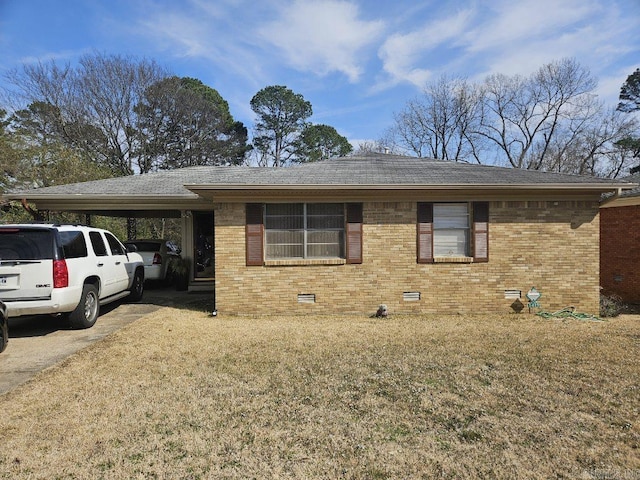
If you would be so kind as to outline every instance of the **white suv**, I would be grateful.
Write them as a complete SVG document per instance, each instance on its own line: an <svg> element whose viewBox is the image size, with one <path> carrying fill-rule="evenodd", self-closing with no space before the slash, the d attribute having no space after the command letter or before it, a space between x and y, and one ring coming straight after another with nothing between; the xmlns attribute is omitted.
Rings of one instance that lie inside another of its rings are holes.
<svg viewBox="0 0 640 480"><path fill-rule="evenodd" d="M73 328L88 328L94 325L99 315L99 306L126 297L135 302L143 298L144 270L142 257L138 253L128 252L115 236L106 230L78 225L34 224L0 225L0 298L6 305L10 317L43 314L62 314L68 317L69 322Z"/></svg>

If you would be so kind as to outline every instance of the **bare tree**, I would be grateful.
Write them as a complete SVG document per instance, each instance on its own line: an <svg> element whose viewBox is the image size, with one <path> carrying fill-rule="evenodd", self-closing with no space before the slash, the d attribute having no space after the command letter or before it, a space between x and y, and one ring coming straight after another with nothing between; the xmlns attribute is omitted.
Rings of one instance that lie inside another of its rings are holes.
<svg viewBox="0 0 640 480"><path fill-rule="evenodd" d="M545 65L527 79L519 76L491 75L483 85L482 115L481 128L478 133L494 144L505 156L507 160L513 167L539 170L543 168L552 145L562 136L569 134L565 141L569 143L582 132L576 123L587 124L596 119L600 112L596 98L592 93L596 86L596 82L587 70L570 58Z"/></svg>
<svg viewBox="0 0 640 480"><path fill-rule="evenodd" d="M351 153L351 156L355 156L372 153L401 154L404 152L393 146L388 138L383 138L379 140L367 140L359 142L356 149Z"/></svg>
<svg viewBox="0 0 640 480"><path fill-rule="evenodd" d="M24 65L22 69L10 72L7 78L14 88L13 97L27 104L37 102L48 103L59 116L56 123L59 127L59 132L68 145L81 150L91 156L98 163L109 167L117 175L127 175L142 171L135 155L139 135L136 131L137 118L134 109L148 87L168 75L165 70L152 61L138 61L128 57L95 54L82 56L78 67L74 69L68 64L62 67L53 62Z"/></svg>
<svg viewBox="0 0 640 480"><path fill-rule="evenodd" d="M397 145L418 156L427 156L447 160L471 160L481 163L505 163L517 168L595 175L618 176L628 165L630 156L622 153L620 141L631 136L638 128L637 122L605 107L594 93L596 82L587 69L570 58L544 65L529 77L496 74L475 85L459 79L442 79L427 86L422 97L408 102L406 108L395 116L395 125L388 134L390 144Z"/></svg>
<svg viewBox="0 0 640 480"><path fill-rule="evenodd" d="M446 160L471 160L479 162L479 152L482 142L475 132L478 127L480 106L477 88L463 79L457 78L450 79L444 76L437 81L428 85L424 90L422 96L408 102L404 110L394 115L395 124L385 136L395 146L410 152L419 157L428 157Z"/></svg>

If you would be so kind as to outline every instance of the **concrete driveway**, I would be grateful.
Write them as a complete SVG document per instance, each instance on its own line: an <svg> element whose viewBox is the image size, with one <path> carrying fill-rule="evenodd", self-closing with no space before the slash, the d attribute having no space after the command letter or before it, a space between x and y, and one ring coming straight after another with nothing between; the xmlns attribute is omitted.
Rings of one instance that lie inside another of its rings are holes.
<svg viewBox="0 0 640 480"><path fill-rule="evenodd" d="M212 299L211 293L194 293L180 292L166 288L147 288L141 302L128 304L117 302L101 307L101 314L94 327L83 330L71 330L62 319L50 316L9 318L9 343L7 348L0 356L0 395L5 393L28 380L38 372L60 362L74 353L103 338L134 321L165 306L186 306L195 304L202 305Z"/></svg>

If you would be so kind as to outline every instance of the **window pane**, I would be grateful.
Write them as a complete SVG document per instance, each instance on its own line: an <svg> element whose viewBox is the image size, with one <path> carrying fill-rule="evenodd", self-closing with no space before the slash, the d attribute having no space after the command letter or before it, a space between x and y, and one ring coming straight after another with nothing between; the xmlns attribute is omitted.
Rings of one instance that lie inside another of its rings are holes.
<svg viewBox="0 0 640 480"><path fill-rule="evenodd" d="M265 228L270 229L304 229L304 204L267 204L266 207Z"/></svg>
<svg viewBox="0 0 640 480"><path fill-rule="evenodd" d="M265 228L270 229L300 229L304 228L304 216L267 216L265 223Z"/></svg>
<svg viewBox="0 0 640 480"><path fill-rule="evenodd" d="M112 255L123 255L125 254L125 250L118 240L110 234L109 233L105 233Z"/></svg>
<svg viewBox="0 0 640 480"><path fill-rule="evenodd" d="M434 228L468 228L468 205L465 203L460 203L456 204L434 204Z"/></svg>
<svg viewBox="0 0 640 480"><path fill-rule="evenodd" d="M342 240L343 236L343 231L315 231L307 233L307 240L309 244L316 243L338 243Z"/></svg>
<svg viewBox="0 0 640 480"><path fill-rule="evenodd" d="M310 229L344 229L344 220L343 216L314 216L312 217L308 217L307 222L307 227Z"/></svg>
<svg viewBox="0 0 640 480"><path fill-rule="evenodd" d="M344 231L315 231L313 232L308 232L307 237L308 246L307 247L307 253L310 258L328 257L333 258L335 257L342 258L344 254Z"/></svg>
<svg viewBox="0 0 640 480"><path fill-rule="evenodd" d="M0 259L7 260L35 260L53 258L54 250L53 232L48 230L12 229L0 231Z"/></svg>
<svg viewBox="0 0 640 480"><path fill-rule="evenodd" d="M266 241L266 257L270 259L285 258L303 258L304 246L304 231L300 230L295 230L291 231L285 230L267 230L265 239Z"/></svg>
<svg viewBox="0 0 640 480"><path fill-rule="evenodd" d="M298 231L274 230L272 231L266 231L266 240L267 244L297 244L302 245L304 238L304 231Z"/></svg>
<svg viewBox="0 0 640 480"><path fill-rule="evenodd" d="M87 257L87 247L83 233L79 231L59 231L64 253L66 259L75 258Z"/></svg>
<svg viewBox="0 0 640 480"><path fill-rule="evenodd" d="M90 239L94 253L98 256L108 256L107 250L102 237L99 232L95 231L91 231L89 234Z"/></svg>
<svg viewBox="0 0 640 480"><path fill-rule="evenodd" d="M468 230L461 230L445 229L443 230L438 230L434 232L434 256L466 256L467 252L468 238Z"/></svg>
<svg viewBox="0 0 640 480"><path fill-rule="evenodd" d="M308 258L341 258L343 255L343 250L341 245L333 244L310 244L307 249L308 251Z"/></svg>
<svg viewBox="0 0 640 480"><path fill-rule="evenodd" d="M312 229L344 229L344 208L343 204L307 204L307 228Z"/></svg>
<svg viewBox="0 0 640 480"><path fill-rule="evenodd" d="M298 258L303 258L303 245L286 245L282 244L272 245L267 244L266 249L266 255L268 259L275 259Z"/></svg>

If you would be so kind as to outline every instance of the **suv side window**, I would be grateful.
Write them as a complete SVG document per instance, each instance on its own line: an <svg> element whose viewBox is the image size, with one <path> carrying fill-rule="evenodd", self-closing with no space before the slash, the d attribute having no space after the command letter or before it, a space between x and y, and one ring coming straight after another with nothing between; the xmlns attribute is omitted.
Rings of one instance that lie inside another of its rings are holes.
<svg viewBox="0 0 640 480"><path fill-rule="evenodd" d="M126 253L125 249L123 247L117 239L112 235L106 232L105 233L105 237L106 237L110 247L112 255L125 255Z"/></svg>
<svg viewBox="0 0 640 480"><path fill-rule="evenodd" d="M61 241L64 254L64 258L68 259L73 258L78 258L87 257L87 247L83 233L80 231L60 231L59 236Z"/></svg>
<svg viewBox="0 0 640 480"><path fill-rule="evenodd" d="M102 237L99 232L95 231L91 231L89 234L90 240L94 251L97 256L107 256L108 254L104 241Z"/></svg>

